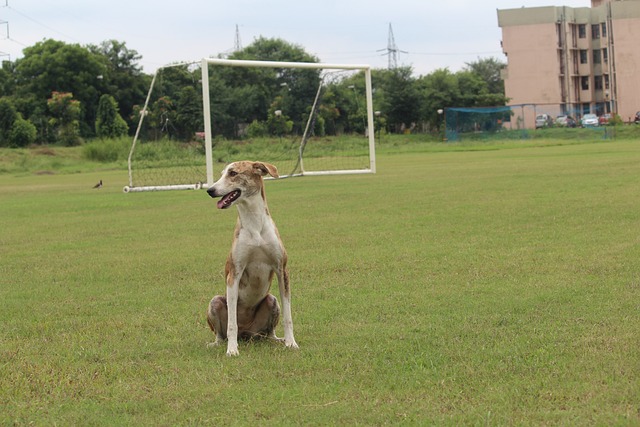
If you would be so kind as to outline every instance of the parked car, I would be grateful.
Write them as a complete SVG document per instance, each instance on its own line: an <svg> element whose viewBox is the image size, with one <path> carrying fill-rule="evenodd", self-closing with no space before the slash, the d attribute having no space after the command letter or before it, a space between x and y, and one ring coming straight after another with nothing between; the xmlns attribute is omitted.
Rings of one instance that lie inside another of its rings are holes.
<svg viewBox="0 0 640 427"><path fill-rule="evenodd" d="M640 111L638 111L637 113L636 111L634 122L635 124L639 124L640 122Z"/></svg>
<svg viewBox="0 0 640 427"><path fill-rule="evenodd" d="M599 117L599 125L607 125L612 118L612 115L609 113L607 113Z"/></svg>
<svg viewBox="0 0 640 427"><path fill-rule="evenodd" d="M535 121L535 125L536 129L543 128L550 126L553 122L551 118L548 114L538 114L536 117Z"/></svg>
<svg viewBox="0 0 640 427"><path fill-rule="evenodd" d="M594 114L586 114L582 117L581 122L581 126L584 127L595 127L599 125L599 121L598 117Z"/></svg>
<svg viewBox="0 0 640 427"><path fill-rule="evenodd" d="M556 126L565 127L575 128L577 126L577 122L576 121L572 116L565 115L563 116L557 116L556 121L555 120Z"/></svg>

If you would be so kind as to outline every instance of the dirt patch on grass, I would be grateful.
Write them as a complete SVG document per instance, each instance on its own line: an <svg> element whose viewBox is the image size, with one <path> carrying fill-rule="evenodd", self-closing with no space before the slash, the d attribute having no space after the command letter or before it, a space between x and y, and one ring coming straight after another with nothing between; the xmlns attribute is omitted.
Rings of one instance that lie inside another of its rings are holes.
<svg viewBox="0 0 640 427"><path fill-rule="evenodd" d="M52 148L48 147L41 147L33 150L34 154L38 155L55 156L56 156L56 153Z"/></svg>

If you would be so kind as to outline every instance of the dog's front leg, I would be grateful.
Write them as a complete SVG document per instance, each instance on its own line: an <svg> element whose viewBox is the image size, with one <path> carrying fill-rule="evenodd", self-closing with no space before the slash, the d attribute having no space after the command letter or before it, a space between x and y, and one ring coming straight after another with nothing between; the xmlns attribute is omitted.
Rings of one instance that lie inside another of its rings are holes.
<svg viewBox="0 0 640 427"><path fill-rule="evenodd" d="M293 326L291 308L291 296L290 289L288 272L285 265L277 272L277 276L279 287L280 296L282 301L284 337L285 346L293 348L299 348L295 340L293 332Z"/></svg>
<svg viewBox="0 0 640 427"><path fill-rule="evenodd" d="M227 328L227 336L228 342L226 355L233 356L239 355L238 346L238 331L237 308L239 285L241 274L230 274L227 278L227 290L226 288L228 317Z"/></svg>

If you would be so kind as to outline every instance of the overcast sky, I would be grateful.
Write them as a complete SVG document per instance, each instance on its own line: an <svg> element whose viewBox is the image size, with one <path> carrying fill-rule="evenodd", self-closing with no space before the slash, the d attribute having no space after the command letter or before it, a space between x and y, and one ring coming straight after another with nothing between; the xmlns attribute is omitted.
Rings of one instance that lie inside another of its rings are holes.
<svg viewBox="0 0 640 427"><path fill-rule="evenodd" d="M138 52L143 57L140 63L146 73L153 73L157 67L179 61L194 61L206 56L213 56L233 50L237 26L242 47L250 44L258 37L279 38L302 47L305 51L318 57L321 62L369 64L376 68L386 68L389 27L391 23L397 48L407 53L399 53L398 65L412 66L416 75L427 74L438 68L448 68L454 72L478 58L494 57L507 62L500 49L501 32L497 22L497 9L546 6L590 7L590 0L563 0L557 4L547 0L325 0L320 1L288 0L112 0L108 1L80 0L0 0L0 52L10 55L11 61L21 57L23 48L49 38L82 45L95 44L112 39L125 42L127 47Z"/></svg>

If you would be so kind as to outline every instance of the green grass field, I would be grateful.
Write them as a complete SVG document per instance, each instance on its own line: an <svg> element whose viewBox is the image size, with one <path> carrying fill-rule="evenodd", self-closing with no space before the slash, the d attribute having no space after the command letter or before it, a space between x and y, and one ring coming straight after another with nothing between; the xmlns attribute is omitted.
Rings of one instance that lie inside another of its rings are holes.
<svg viewBox="0 0 640 427"><path fill-rule="evenodd" d="M269 205L289 253L297 352L266 342L240 343L240 357L227 358L224 347L206 349L213 337L204 318L209 298L224 291L223 268L235 222L235 211L219 211L204 191L122 194L128 175L122 169L60 174L6 173L0 176L0 425L386 425L640 425L640 144L636 139L611 142L542 146L520 143L490 150L460 151L460 146L421 152L382 150L376 175L295 178L266 183ZM98 191L90 188L100 178L106 185Z"/></svg>

